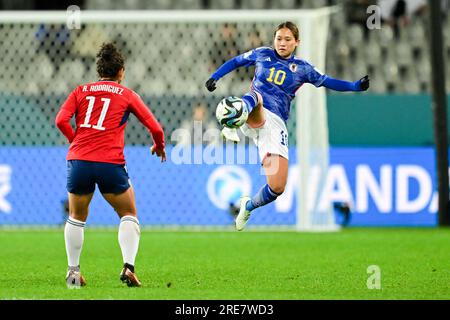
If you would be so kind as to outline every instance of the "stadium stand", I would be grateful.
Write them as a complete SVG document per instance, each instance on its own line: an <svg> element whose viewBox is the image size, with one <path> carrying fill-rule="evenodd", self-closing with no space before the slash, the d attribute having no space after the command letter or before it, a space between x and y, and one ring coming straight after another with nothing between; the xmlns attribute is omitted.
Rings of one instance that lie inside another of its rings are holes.
<svg viewBox="0 0 450 320"><path fill-rule="evenodd" d="M206 94L203 84L212 70L232 56L262 44L270 44L273 24L240 24L239 29L226 30L222 33L214 33L209 30L189 29L189 25L160 26L150 30L144 25L135 25L131 28L110 24L90 24L79 30L68 32L64 25L40 26L29 24L14 25L0 22L0 60L4 68L0 76L0 91L1 106L0 131L9 133L0 139L0 145L31 143L26 130L19 134L13 133L30 117L30 108L39 112L34 118L43 120L40 136L33 139L33 143L47 145L65 144L64 138L56 133L53 127L54 116L62 101L73 88L82 82L96 79L95 64L95 53L101 43L107 40L115 40L127 57L127 76L124 84L139 92L150 105L165 104L164 108L154 108L157 118L165 117L166 131L170 135L201 99L212 106L219 96L247 91L251 71L240 70L231 81L224 80L213 97ZM332 16L330 26L326 72L338 78L355 80L363 74L371 73L371 93L403 93L408 94L427 93L430 89L430 70L426 15L413 16L408 25L401 27L397 35L393 27L384 23L382 28L368 32L362 19L367 16L360 10L377 1L346 0L342 6L342 10ZM332 0L218 0L159 0L151 1L135 0L117 1L86 0L79 2L82 10L112 10L119 9L138 10L195 9L279 9L314 8L337 4ZM1 0L0 5L1 10L34 9L30 1L15 1ZM127 144L146 144L148 138L142 130L127 130ZM450 25L447 17L444 26L446 67L450 74ZM177 38L177 50L167 46L162 49L151 45L163 38ZM448 13L448 1L443 1L443 14ZM137 122L132 118L129 125L133 127ZM446 84L450 93L450 76ZM162 71L160 65L166 65Z"/></svg>

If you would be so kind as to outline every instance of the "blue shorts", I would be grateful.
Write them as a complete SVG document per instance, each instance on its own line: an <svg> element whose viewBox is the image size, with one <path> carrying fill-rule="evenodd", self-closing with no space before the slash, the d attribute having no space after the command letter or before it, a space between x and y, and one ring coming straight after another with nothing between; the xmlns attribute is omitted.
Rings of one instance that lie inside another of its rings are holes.
<svg viewBox="0 0 450 320"><path fill-rule="evenodd" d="M67 160L67 166L68 170L67 177L67 191L74 194L87 194L95 192L95 185L97 184L101 193L121 193L127 190L130 186L129 177L125 167L125 165L119 164L106 163L77 160Z"/></svg>

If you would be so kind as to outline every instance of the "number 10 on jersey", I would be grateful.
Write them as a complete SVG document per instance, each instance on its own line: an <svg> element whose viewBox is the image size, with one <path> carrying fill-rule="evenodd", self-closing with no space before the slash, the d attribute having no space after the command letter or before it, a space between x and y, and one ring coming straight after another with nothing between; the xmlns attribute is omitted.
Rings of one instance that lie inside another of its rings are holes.
<svg viewBox="0 0 450 320"><path fill-rule="evenodd" d="M110 102L110 98L101 98L101 101L103 101L103 105L100 116L96 125L93 125L89 124L90 118L94 107L95 101L95 97L91 96L87 96L86 99L90 101L89 102L84 121L85 122L79 126L82 127L91 128L99 130L104 130L106 129L102 125L105 119L106 114L109 107Z"/></svg>
<svg viewBox="0 0 450 320"><path fill-rule="evenodd" d="M282 70L277 70L275 74L275 67L273 67L270 70L270 74L269 76L266 80L270 82L273 82L278 85L282 85L283 84L286 77L286 72Z"/></svg>

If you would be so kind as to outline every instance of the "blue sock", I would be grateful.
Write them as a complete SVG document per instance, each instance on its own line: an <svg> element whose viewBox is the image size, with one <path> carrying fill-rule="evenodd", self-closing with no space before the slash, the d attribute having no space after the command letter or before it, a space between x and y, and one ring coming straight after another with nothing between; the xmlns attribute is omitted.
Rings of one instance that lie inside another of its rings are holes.
<svg viewBox="0 0 450 320"><path fill-rule="evenodd" d="M247 202L246 207L247 210L250 211L254 210L254 209L265 205L272 202L277 199L277 198L280 194L275 193L269 186L267 183L251 200Z"/></svg>
<svg viewBox="0 0 450 320"><path fill-rule="evenodd" d="M258 98L255 92L251 91L242 96L242 99L246 104L249 114L258 104Z"/></svg>

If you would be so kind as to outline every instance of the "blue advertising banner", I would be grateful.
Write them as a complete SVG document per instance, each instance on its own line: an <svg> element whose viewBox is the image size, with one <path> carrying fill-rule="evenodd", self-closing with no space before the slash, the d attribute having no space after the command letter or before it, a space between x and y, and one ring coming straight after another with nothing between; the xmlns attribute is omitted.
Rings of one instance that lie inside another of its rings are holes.
<svg viewBox="0 0 450 320"><path fill-rule="evenodd" d="M257 159L255 147L232 146L219 156L206 147L179 150L169 147L167 151L169 161L161 164L158 158L151 156L148 147L125 147L128 173L135 190L139 221L142 225L161 226L195 225L202 226L227 226L233 224L233 217L229 211L230 204L236 203L241 195L256 193L266 182ZM318 206L325 206L330 203L349 202L352 213L350 226L436 226L437 197L434 167L434 151L430 148L332 148L330 152L330 168L326 179L324 192L318 196ZM62 225L66 219L62 203L67 199L66 184L66 147L1 147L0 152L0 225ZM294 225L296 221L296 191L299 186L299 169L296 163L295 148L290 148L290 172L285 192L275 202L257 210L252 217L251 224L272 226L283 225ZM88 221L88 225L117 225L119 218L97 190L92 201ZM241 148L245 148L244 152L233 152ZM240 158L245 153L247 158Z"/></svg>

